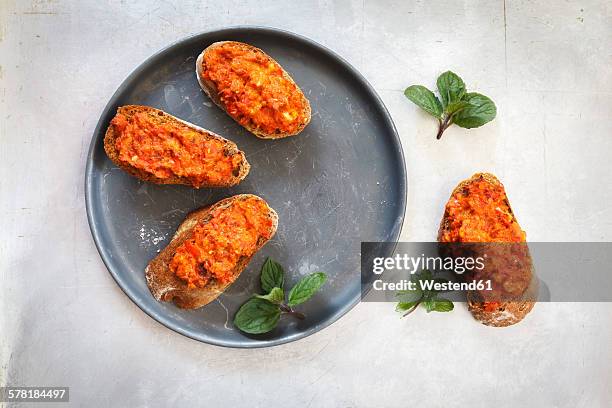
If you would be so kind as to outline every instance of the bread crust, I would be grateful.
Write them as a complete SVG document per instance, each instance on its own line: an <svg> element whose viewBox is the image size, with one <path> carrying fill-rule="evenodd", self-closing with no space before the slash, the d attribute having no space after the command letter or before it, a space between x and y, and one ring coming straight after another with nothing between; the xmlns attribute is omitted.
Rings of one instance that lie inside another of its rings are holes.
<svg viewBox="0 0 612 408"><path fill-rule="evenodd" d="M216 139L222 141L224 145L226 153L229 155L239 154L241 157L241 164L237 175L233 175L223 182L217 183L206 183L196 185L189 178L175 175L168 178L160 178L150 173L124 162L119 159L119 153L115 146L116 139L119 137L112 124L109 124L104 139L104 148L107 155L116 165L131 175L141 180L157 184L176 184L192 186L196 188L205 187L228 187L236 185L246 177L250 170L250 165L246 159L244 152L240 151L235 143L226 139L219 135L173 116L161 110L147 106L135 105L120 106L117 110L117 114L122 114L128 118L138 113L145 113L154 119L156 123L170 123L184 125L194 130L207 139Z"/></svg>
<svg viewBox="0 0 612 408"><path fill-rule="evenodd" d="M184 242L192 237L195 226L208 221L212 212L217 209L227 207L239 200L244 200L248 198L255 198L266 202L259 197L251 194L240 194L222 200L212 205L191 212L180 225L169 244L148 264L145 270L146 283L155 300L167 302L173 301L179 307L185 309L193 309L201 307L213 301L234 282L246 267L253 255L273 237L278 227L278 214L266 204L268 211L268 216L272 221L270 238L266 239L260 236L255 251L249 257L241 259L233 272L233 278L230 282L221 284L214 280L202 288L188 288L187 283L177 277L170 269L169 265L178 247Z"/></svg>
<svg viewBox="0 0 612 408"><path fill-rule="evenodd" d="M518 323L533 309L537 295L537 279L534 279L528 290L525 293L522 300L502 302L494 311L488 311L483 308L483 303L476 299L473 292L467 292L467 299L468 309L476 320L485 325L495 327L506 327Z"/></svg>
<svg viewBox="0 0 612 408"><path fill-rule="evenodd" d="M233 44L233 45L246 48L262 55L269 60L273 61L281 68L284 78L296 85L297 90L300 94L304 103L304 107L303 114L305 118L304 122L300 124L297 130L293 132L284 132L271 134L263 132L251 126L241 125L256 136L263 139L278 139L297 135L308 125L311 119L311 108L308 100L292 78L277 61L260 49L251 45L239 42L231 41L220 41L212 44L202 51L196 61L196 77L202 89L211 100L220 108L227 113L227 109L219 98L217 89L215 84L203 77L204 59L206 53L217 47L227 44Z"/></svg>
<svg viewBox="0 0 612 408"><path fill-rule="evenodd" d="M533 269L533 264L531 263L532 279L529 286L525 291L520 299L510 301L500 302L499 307L492 311L485 310L482 302L479 298L476 292L468 291L467 296L468 309L472 314L475 319L483 324L494 327L506 327L520 322L534 307L538 292L539 287L537 278ZM477 181L483 180L495 186L503 186L499 180L491 173L476 173L469 179L465 180L458 184L451 194L451 197L461 192L464 188ZM450 220L448 216L448 208L446 208L440 224L438 234L438 242L440 242L445 233L450 231ZM516 220L508 199L506 195L505 200L511 215Z"/></svg>

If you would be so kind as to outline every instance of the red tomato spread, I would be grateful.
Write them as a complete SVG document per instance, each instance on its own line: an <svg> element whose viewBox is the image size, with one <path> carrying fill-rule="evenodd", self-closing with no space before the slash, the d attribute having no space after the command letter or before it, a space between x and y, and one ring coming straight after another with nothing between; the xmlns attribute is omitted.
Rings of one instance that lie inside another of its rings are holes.
<svg viewBox="0 0 612 408"><path fill-rule="evenodd" d="M481 178L470 183L451 196L446 208L446 217L450 223L450 227L441 238L440 242L525 242L526 234L521 229L511 212L504 189L502 185L494 185Z"/></svg>
<svg viewBox="0 0 612 408"><path fill-rule="evenodd" d="M261 52L237 44L227 43L213 48L205 53L203 60L202 75L205 79L214 83L219 97L230 116L244 126L255 128L268 134L296 132L305 119L304 115L305 103L301 90L291 81L285 77L282 69L279 64Z"/></svg>
<svg viewBox="0 0 612 408"><path fill-rule="evenodd" d="M138 113L129 117L119 113L110 121L118 135L115 142L115 147L119 155L119 160L129 165L147 172L161 179L165 179L175 176L188 178L196 187L205 184L214 185L226 182L233 176L238 174L239 168L243 159L240 154L228 154L222 141L215 139L207 139L199 133L186 125L171 123L159 123L146 113Z"/></svg>
<svg viewBox="0 0 612 408"><path fill-rule="evenodd" d="M270 213L266 203L261 199L252 197L233 202L229 207L215 209L210 215L210 219L206 222L198 224L194 229L192 236L177 248L173 258L170 263L170 269L182 280L187 283L189 288L200 288L206 286L209 281L214 279L220 283L227 283L233 281L235 277L234 270L241 259L252 255L256 251L259 238L270 239L272 230L272 222L269 217Z"/></svg>
<svg viewBox="0 0 612 408"><path fill-rule="evenodd" d="M486 312L493 312L497 310L502 306L501 302L482 302L483 308Z"/></svg>

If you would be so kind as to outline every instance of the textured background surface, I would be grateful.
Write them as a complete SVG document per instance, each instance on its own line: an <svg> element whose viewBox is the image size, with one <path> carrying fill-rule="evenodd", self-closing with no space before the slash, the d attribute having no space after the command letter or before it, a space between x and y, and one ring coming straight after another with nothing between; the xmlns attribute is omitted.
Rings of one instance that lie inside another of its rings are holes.
<svg viewBox="0 0 612 408"><path fill-rule="evenodd" d="M366 76L387 104L402 137L409 175L408 217L401 236L406 240L434 240L443 205L455 183L477 171L492 170L504 181L517 216L533 241L603 241L612 239L612 190L608 183L612 145L612 3L608 1L488 1L388 2L337 1L301 2L290 5L272 1L207 1L147 3L82 1L0 2L0 311L0 382L15 385L69 385L74 405L125 406L201 405L226 406L398 407L416 403L429 405L598 407L612 400L611 304L539 304L520 326L496 330L476 324L462 305L450 314L429 315L419 312L404 320L398 319L390 304L361 304L329 329L295 343L266 350L231 350L200 344L163 328L135 307L113 282L96 253L86 222L83 192L84 159L93 128L106 101L129 72L153 52L182 37L203 30L238 24L260 24L285 28L307 36L339 52ZM434 140L435 123L406 101L401 91L413 82L433 86L438 73L451 68L463 76L469 88L491 95L498 105L498 119L478 130L449 129L441 141Z"/></svg>

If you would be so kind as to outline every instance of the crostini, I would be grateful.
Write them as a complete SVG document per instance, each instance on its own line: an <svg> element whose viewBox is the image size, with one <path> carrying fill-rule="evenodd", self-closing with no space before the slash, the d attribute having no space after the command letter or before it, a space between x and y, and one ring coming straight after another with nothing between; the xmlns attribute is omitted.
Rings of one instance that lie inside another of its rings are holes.
<svg viewBox="0 0 612 408"><path fill-rule="evenodd" d="M244 43L232 41L215 42L205 49L198 57L196 63L196 75L201 87L211 100L237 122L259 138L274 139L296 135L304 129L311 119L311 110L309 102L289 74L272 58L260 49Z"/></svg>
<svg viewBox="0 0 612 408"><path fill-rule="evenodd" d="M458 185L453 191L445 209L438 233L438 241L442 243L465 243L451 249L461 251L473 251L480 255L486 254L487 260L484 270L476 274L466 276L470 279L493 279L493 290L467 292L468 309L477 320L486 325L500 327L507 326L520 322L532 309L536 300L538 287L533 265L526 242L526 234L521 228L512 210L503 185L494 175L487 173L478 173Z"/></svg>
<svg viewBox="0 0 612 408"><path fill-rule="evenodd" d="M245 268L254 254L274 236L278 223L277 213L260 197L248 193L227 198L212 205L189 214L179 227L170 243L146 267L145 274L148 287L155 299L159 301L173 301L179 308L192 309L201 307L213 301L234 282Z"/></svg>
<svg viewBox="0 0 612 408"><path fill-rule="evenodd" d="M247 176L250 168L244 153L237 148L236 144L212 132L177 118L165 112L148 106L128 105L119 107L106 132L104 140L104 148L109 158L118 166L130 174L142 180L158 184L181 184L196 187L226 187L236 185Z"/></svg>

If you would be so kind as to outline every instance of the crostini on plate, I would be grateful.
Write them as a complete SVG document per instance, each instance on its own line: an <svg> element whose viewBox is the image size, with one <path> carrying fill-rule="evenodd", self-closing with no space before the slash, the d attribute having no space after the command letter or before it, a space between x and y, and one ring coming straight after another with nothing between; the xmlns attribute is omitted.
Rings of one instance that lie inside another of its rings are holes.
<svg viewBox="0 0 612 408"><path fill-rule="evenodd" d="M198 57L196 63L196 73L200 86L210 99L238 123L256 136L265 139L276 139L296 135L304 129L311 119L311 108L309 102L295 82L279 63L260 49L245 43L230 41L215 42L206 48Z"/></svg>
<svg viewBox="0 0 612 408"><path fill-rule="evenodd" d="M146 282L154 298L159 301L173 301L179 308L192 309L201 307L213 301L234 282L245 268L254 254L274 236L278 225L278 215L262 198L249 194L241 194L224 199L212 205L195 211L189 214L179 227L170 243L148 265L145 270Z"/></svg>
<svg viewBox="0 0 612 408"><path fill-rule="evenodd" d="M142 180L158 184L182 184L197 188L204 187L229 187L237 184L245 178L249 172L250 166L243 152L239 150L236 144L214 133L182 120L158 109L146 106L134 105L127 105L119 107L106 132L104 140L104 148L109 158L117 165L130 174Z"/></svg>

